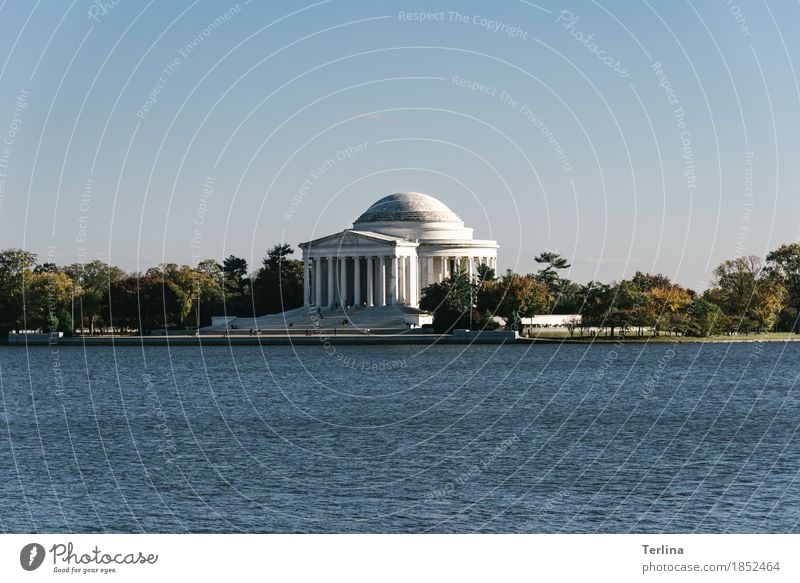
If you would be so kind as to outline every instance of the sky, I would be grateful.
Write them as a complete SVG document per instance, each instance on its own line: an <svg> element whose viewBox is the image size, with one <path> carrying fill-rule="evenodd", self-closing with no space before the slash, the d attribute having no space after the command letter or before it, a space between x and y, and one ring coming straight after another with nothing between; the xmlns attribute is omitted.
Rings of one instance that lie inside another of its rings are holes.
<svg viewBox="0 0 800 583"><path fill-rule="evenodd" d="M800 236L799 164L800 90L798 86L800 4L792 2L680 1L530 2L521 0L397 2L369 1L266 2L5 0L0 11L0 248L22 247L59 264L101 259L135 272L162 262L193 264L204 258L244 257L255 269L268 248L283 241L292 245L347 228L372 203L390 192L421 191L442 200L482 237L499 241L499 270L535 271L534 256L545 250L557 251L573 262L568 277L578 281L622 279L640 271L660 272L698 290L708 287L714 267L726 258L766 252Z"/></svg>

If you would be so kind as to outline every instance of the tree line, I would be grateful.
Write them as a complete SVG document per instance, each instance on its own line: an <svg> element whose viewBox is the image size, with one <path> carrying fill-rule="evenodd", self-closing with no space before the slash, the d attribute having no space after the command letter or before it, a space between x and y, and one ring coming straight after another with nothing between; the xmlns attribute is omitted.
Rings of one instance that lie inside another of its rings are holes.
<svg viewBox="0 0 800 583"><path fill-rule="evenodd" d="M756 333L771 331L792 331L798 334L798 310L800 306L800 243L782 245L768 254L764 260L755 256L744 256L723 261L714 271L711 287L700 293L673 282L666 275L637 272L632 278L610 283L591 281L585 284L579 284L561 276L560 272L570 267L568 260L553 252L544 252L533 259L541 267L534 273L521 275L509 270L499 278L491 269L481 266L478 280L473 282L465 272L457 272L443 282L431 285L423 290L420 308L434 313L434 327L439 333L458 328L492 329L499 326L497 316L508 329L522 329L522 319L538 314L574 314L582 317L566 324L571 334L592 328L613 337L619 333L642 335L670 334L701 337L723 334Z"/></svg>
<svg viewBox="0 0 800 583"><path fill-rule="evenodd" d="M483 264L478 269L478 278L471 279L465 271L456 271L444 281L423 288L419 307L434 314L434 329L445 333L457 328L492 329L501 326L520 330L523 318L545 313L582 315L581 322L568 323L570 333L583 333L586 328L600 329L610 336L620 334L673 334L695 336L772 331L798 331L798 310L800 306L800 243L782 245L762 258L747 255L722 262L715 270L711 287L701 293L672 282L666 275L637 272L631 279L606 283L591 281L582 285L560 275L571 266L567 259L552 251L535 256L536 272L522 275L509 270L500 276ZM192 266L167 263L133 274L98 260L61 266L48 262L39 262L36 254L20 249L0 250L0 331L35 330L60 331L65 334L146 333L156 329L192 329L210 324L212 315L263 315L303 306L303 267L288 244L278 244L268 250L257 268L251 272L245 259L231 255L220 263L211 258Z"/></svg>
<svg viewBox="0 0 800 583"><path fill-rule="evenodd" d="M202 260L194 267L169 263L152 267L141 273L127 273L122 269L99 260L60 266L49 262L39 263L36 254L20 249L0 250L0 332L24 330L60 331L65 334L146 333L156 329L191 329L209 325L213 315L267 314L282 311L284 306L295 307L302 304L302 262L290 257L294 252L290 245L282 244L269 248L258 268L251 272L245 259L230 254L221 264L213 259Z"/></svg>

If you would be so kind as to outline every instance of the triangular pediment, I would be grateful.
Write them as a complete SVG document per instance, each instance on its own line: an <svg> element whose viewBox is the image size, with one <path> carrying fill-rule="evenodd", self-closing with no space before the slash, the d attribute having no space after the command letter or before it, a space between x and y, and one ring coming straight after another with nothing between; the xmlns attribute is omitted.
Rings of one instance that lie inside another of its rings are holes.
<svg viewBox="0 0 800 583"><path fill-rule="evenodd" d="M363 231L344 230L344 231L303 243L299 245L301 249L325 247L329 248L333 246L338 248L362 246L367 245L373 246L382 244L388 247L394 247L399 242L404 242L404 239L373 232Z"/></svg>

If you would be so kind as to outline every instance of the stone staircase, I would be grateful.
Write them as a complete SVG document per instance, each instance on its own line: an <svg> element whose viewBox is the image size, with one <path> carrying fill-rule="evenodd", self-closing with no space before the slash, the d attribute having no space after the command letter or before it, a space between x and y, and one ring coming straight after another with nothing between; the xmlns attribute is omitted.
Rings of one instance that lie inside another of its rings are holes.
<svg viewBox="0 0 800 583"><path fill-rule="evenodd" d="M381 307L323 308L319 311L314 307L301 307L277 314L272 314L254 318L250 317L238 317L223 325L203 327L200 334L206 333L223 332L227 329L230 334L249 334L256 329L262 334L278 333L305 334L307 330L315 331L319 330L328 331L336 329L337 333L364 333L368 330L372 333L386 334L404 332L409 329L407 322L412 321L420 314L419 310L398 305Z"/></svg>

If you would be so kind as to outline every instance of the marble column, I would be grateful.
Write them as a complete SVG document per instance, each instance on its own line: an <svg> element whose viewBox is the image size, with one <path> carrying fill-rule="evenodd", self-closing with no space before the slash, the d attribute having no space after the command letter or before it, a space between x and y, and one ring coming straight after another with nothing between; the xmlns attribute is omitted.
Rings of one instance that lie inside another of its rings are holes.
<svg viewBox="0 0 800 583"><path fill-rule="evenodd" d="M427 260L427 278L426 285L431 285L434 281L434 257L428 257Z"/></svg>
<svg viewBox="0 0 800 583"><path fill-rule="evenodd" d="M410 306L412 293L411 290L411 275L412 267L411 256L404 257L404 265L405 269L404 276L404 303Z"/></svg>
<svg viewBox="0 0 800 583"><path fill-rule="evenodd" d="M391 304L394 305L398 303L398 258L396 255L391 257L391 278L390 282Z"/></svg>
<svg viewBox="0 0 800 583"><path fill-rule="evenodd" d="M347 262L346 257L340 255L338 259L340 268L339 271L340 284L339 291L339 299L340 307L344 308L347 304L347 280L346 276L347 272Z"/></svg>
<svg viewBox="0 0 800 583"><path fill-rule="evenodd" d="M314 273L314 277L315 305L319 308L322 304L322 257L316 257L315 260Z"/></svg>
<svg viewBox="0 0 800 583"><path fill-rule="evenodd" d="M361 306L361 280L360 265L361 257L357 255L353 259L354 263L354 267L353 271L354 275L354 306L359 307Z"/></svg>
<svg viewBox="0 0 800 583"><path fill-rule="evenodd" d="M418 259L416 255L412 255L409 259L410 263L410 283L409 281L410 293L409 304L413 307L418 307L418 301L419 292L418 285Z"/></svg>
<svg viewBox="0 0 800 583"><path fill-rule="evenodd" d="M367 274L367 307L373 307L374 303L374 272L373 257L368 255L366 262Z"/></svg>
<svg viewBox="0 0 800 583"><path fill-rule="evenodd" d="M309 259L304 257L303 261L304 265L304 279L303 283L304 305L306 307L310 305L310 278Z"/></svg>
<svg viewBox="0 0 800 583"><path fill-rule="evenodd" d="M335 287L334 280L334 257L326 257L327 269L327 289L327 305L329 309L333 307L334 301L334 291Z"/></svg>
<svg viewBox="0 0 800 583"><path fill-rule="evenodd" d="M398 303L405 303L406 297L405 289L406 279L406 272L405 257L399 256L397 260L398 262L398 274L397 289Z"/></svg>
<svg viewBox="0 0 800 583"><path fill-rule="evenodd" d="M379 293L378 302L378 306L386 306L386 267L385 256L380 256L379 263L378 286L378 295Z"/></svg>

